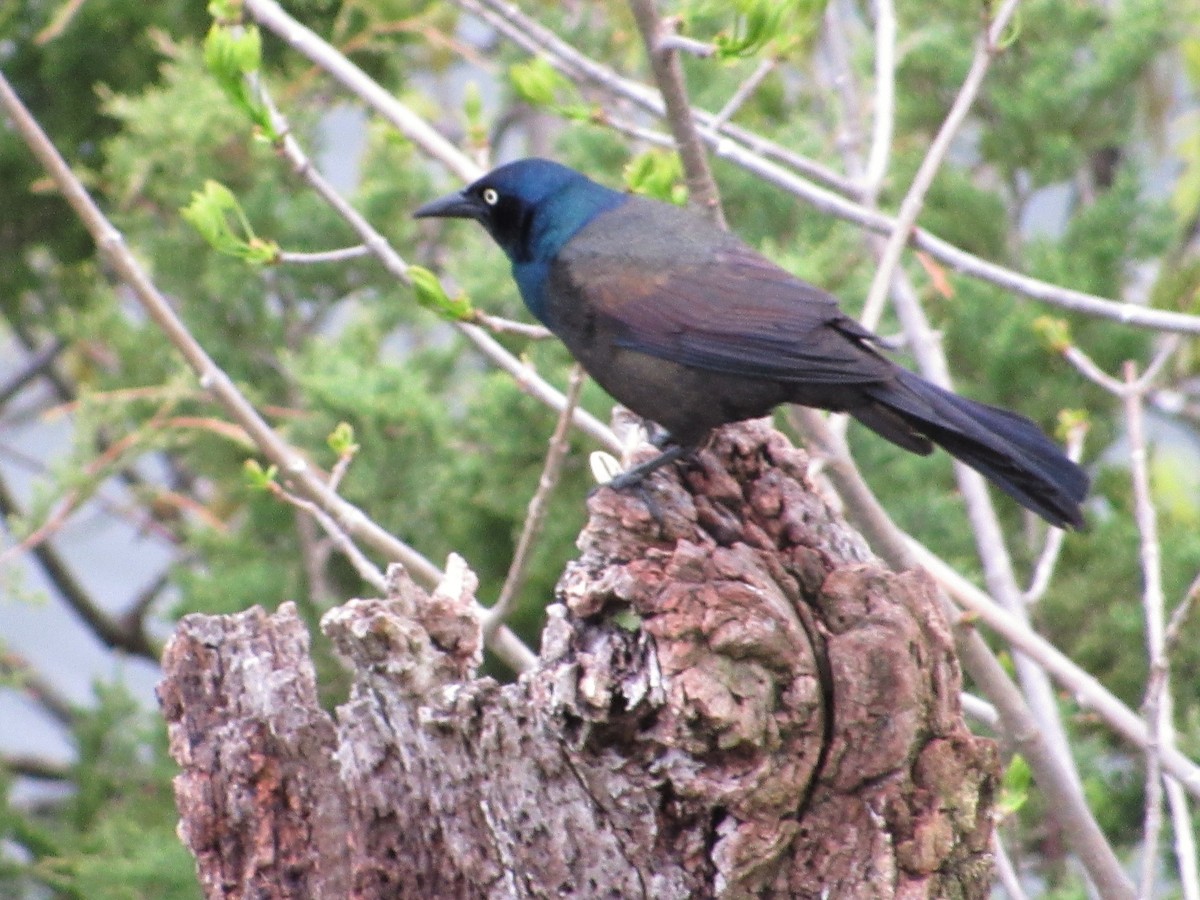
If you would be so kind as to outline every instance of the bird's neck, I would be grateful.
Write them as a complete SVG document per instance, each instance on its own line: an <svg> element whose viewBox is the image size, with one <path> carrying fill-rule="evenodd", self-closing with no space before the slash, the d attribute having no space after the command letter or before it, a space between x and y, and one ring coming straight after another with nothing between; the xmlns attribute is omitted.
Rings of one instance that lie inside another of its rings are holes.
<svg viewBox="0 0 1200 900"><path fill-rule="evenodd" d="M517 255L512 256L514 262L551 262L567 242L598 215L628 201L628 196L587 180L581 180L567 186L545 198L535 206L529 221L523 227Z"/></svg>
<svg viewBox="0 0 1200 900"><path fill-rule="evenodd" d="M629 196L587 181L571 185L541 201L529 215L514 246L505 248L513 264L513 273L526 306L541 322L553 330L554 324L549 319L548 301L545 292L545 283L551 265L565 245L597 216L626 202Z"/></svg>

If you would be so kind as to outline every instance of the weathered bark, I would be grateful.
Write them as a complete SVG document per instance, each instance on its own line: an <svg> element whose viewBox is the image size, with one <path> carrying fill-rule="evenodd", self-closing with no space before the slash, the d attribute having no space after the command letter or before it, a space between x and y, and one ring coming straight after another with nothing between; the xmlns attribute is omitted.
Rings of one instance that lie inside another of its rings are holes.
<svg viewBox="0 0 1200 900"><path fill-rule="evenodd" d="M578 560L568 566L546 626L539 667L511 686L474 676L481 639L469 610L474 578L457 562L432 599L396 569L387 599L352 601L328 615L322 626L356 673L352 695L332 719L318 708L305 631L293 611L185 618L166 652L160 694L170 727L172 751L184 770L176 784L184 834L209 897L913 897L986 897L991 884L989 845L997 763L992 742L972 736L960 721L958 666L927 575L886 571L805 481L806 457L763 422L724 429L683 478L654 477L645 491L595 493Z"/></svg>

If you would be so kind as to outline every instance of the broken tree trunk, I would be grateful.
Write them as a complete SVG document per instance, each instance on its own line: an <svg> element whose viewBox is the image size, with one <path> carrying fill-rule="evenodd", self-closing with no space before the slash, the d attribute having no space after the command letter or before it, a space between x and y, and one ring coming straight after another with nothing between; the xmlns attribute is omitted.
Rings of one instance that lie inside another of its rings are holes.
<svg viewBox="0 0 1200 900"><path fill-rule="evenodd" d="M355 671L351 697L331 717L318 706L306 631L290 605L269 616L257 608L236 616L188 616L167 648L160 696L181 774L175 782L183 837L194 854L208 898L676 897L987 897L991 886L990 843L998 764L993 744L966 731L959 708L960 674L929 577L886 570L806 482L807 457L762 421L724 429L682 476L655 475L642 492L600 490L589 501L590 519L549 611L538 666L512 685L474 676L482 638L471 608L474 578L458 560L432 598L394 567L387 598L352 601L326 615L322 628Z"/></svg>

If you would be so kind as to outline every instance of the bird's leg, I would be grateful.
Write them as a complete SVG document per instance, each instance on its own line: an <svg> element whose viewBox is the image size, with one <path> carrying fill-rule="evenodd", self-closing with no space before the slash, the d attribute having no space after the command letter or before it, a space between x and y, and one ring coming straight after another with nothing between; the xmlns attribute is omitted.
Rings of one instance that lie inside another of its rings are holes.
<svg viewBox="0 0 1200 900"><path fill-rule="evenodd" d="M673 445L658 455L616 476L607 485L617 491L637 485L656 470L679 459L688 453L691 448L679 445Z"/></svg>
<svg viewBox="0 0 1200 900"><path fill-rule="evenodd" d="M648 432L648 442L658 449L662 450L676 443L670 432L661 426L649 420L645 420L645 424Z"/></svg>

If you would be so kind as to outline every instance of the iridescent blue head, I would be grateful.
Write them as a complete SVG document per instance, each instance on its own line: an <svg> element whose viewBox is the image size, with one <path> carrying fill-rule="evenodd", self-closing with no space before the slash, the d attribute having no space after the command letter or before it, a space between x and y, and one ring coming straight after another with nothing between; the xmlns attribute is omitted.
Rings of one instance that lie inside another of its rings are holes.
<svg viewBox="0 0 1200 900"><path fill-rule="evenodd" d="M415 217L446 217L475 219L480 222L516 267L526 264L549 264L567 241L597 215L626 201L626 196L594 182L574 170L545 159L529 158L509 163L494 170L459 192L424 205L414 213Z"/></svg>

